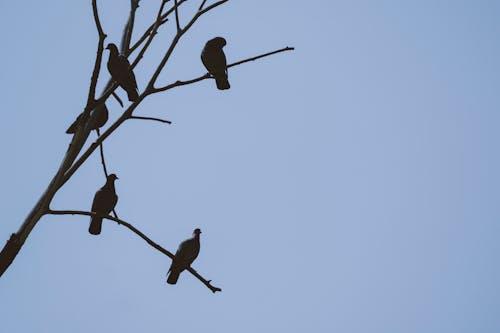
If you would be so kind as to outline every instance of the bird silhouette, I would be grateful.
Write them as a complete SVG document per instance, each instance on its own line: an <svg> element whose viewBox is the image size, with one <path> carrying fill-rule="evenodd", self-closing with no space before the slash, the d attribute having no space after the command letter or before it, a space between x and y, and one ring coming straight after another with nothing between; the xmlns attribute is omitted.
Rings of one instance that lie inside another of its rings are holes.
<svg viewBox="0 0 500 333"><path fill-rule="evenodd" d="M114 174L109 174L107 178L105 185L96 192L92 205L91 211L98 215L92 217L89 227L89 233L95 235L99 235L101 231L103 216L108 215L114 208L118 200L118 197L116 193L115 188L114 181L119 178Z"/></svg>
<svg viewBox="0 0 500 333"><path fill-rule="evenodd" d="M127 93L129 101L135 102L139 96L138 93L138 89L135 76L131 68L130 64L128 60L125 56L119 54L118 48L115 44L111 43L105 48L110 50L109 58L107 63L107 67L112 77Z"/></svg>
<svg viewBox="0 0 500 333"><path fill-rule="evenodd" d="M109 114L108 110L105 104L101 104L95 109L91 112L87 124L90 130L95 130L103 126L107 122ZM74 134L78 128L81 124L83 115L83 113L81 113L65 132L68 134Z"/></svg>
<svg viewBox="0 0 500 333"><path fill-rule="evenodd" d="M205 45L202 51L201 55L201 59L204 65L208 71L215 79L218 90L225 90L231 88L228 80L227 63L226 58L224 52L222 48L226 45L226 40L221 37L217 37L208 41Z"/></svg>
<svg viewBox="0 0 500 333"><path fill-rule="evenodd" d="M201 230L197 227L193 232L193 237L182 242L179 246L168 272L167 283L172 284L176 284L180 274L183 271L191 265L198 255L200 250L200 238Z"/></svg>

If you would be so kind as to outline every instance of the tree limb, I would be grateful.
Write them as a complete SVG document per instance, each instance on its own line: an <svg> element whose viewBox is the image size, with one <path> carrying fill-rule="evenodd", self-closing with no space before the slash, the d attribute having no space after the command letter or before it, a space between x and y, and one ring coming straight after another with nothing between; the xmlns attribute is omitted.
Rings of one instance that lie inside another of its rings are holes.
<svg viewBox="0 0 500 333"><path fill-rule="evenodd" d="M156 93L164 91L180 86L187 85L201 81L213 77L208 73L190 80L184 81L177 81L173 83L163 87L158 88L154 88L152 93ZM272 55L278 53L294 50L294 47L286 47L281 49L270 52L249 58L227 65L228 68L240 65L244 63L254 61L258 59Z"/></svg>
<svg viewBox="0 0 500 333"><path fill-rule="evenodd" d="M171 124L171 121L158 118L149 117L135 116L130 116L128 119L146 120L149 120L156 121L164 123Z"/></svg>
<svg viewBox="0 0 500 333"><path fill-rule="evenodd" d="M156 243L135 227L129 223L123 220L109 216L103 216L103 218L113 221L119 224L124 226L130 230L144 240L151 246L171 259L172 259L176 256ZM71 210L49 210L46 214L57 215L73 215L96 216L96 214L92 212L81 211ZM207 280L199 274L191 267L185 269L188 271L201 281L204 284L214 293L218 291L223 291L219 288L211 285L211 280Z"/></svg>

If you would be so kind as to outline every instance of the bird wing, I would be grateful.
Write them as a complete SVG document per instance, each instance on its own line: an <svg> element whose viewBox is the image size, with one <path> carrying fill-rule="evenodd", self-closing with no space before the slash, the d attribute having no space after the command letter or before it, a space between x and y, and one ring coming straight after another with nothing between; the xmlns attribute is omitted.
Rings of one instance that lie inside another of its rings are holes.
<svg viewBox="0 0 500 333"><path fill-rule="evenodd" d="M94 197L92 208L92 212L95 212L103 214L108 214L115 206L117 202L118 198L116 194L109 187L104 186L99 190L97 191Z"/></svg>
<svg viewBox="0 0 500 333"><path fill-rule="evenodd" d="M198 242L194 239L189 239L184 241L180 244L175 256L175 265L178 267L183 269L188 267L196 258L198 256L200 247Z"/></svg>
<svg viewBox="0 0 500 333"><path fill-rule="evenodd" d="M202 61L207 69L213 76L217 77L227 75L227 61L224 53L222 49L213 47L208 47L202 51Z"/></svg>
<svg viewBox="0 0 500 333"><path fill-rule="evenodd" d="M132 70L129 62L127 58L121 55L118 57L117 64L117 70L119 70L121 74L123 79L132 84L133 88L137 89L137 84L136 80L135 75Z"/></svg>

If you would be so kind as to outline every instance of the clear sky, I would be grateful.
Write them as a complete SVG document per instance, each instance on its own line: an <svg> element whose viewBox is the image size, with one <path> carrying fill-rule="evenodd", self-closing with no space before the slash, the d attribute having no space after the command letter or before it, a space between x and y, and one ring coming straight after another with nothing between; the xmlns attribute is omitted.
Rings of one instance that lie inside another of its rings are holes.
<svg viewBox="0 0 500 333"><path fill-rule="evenodd" d="M151 97L137 110L138 115L172 119L173 125L137 121L124 124L105 144L109 170L119 175L117 213L171 252L198 227L202 229L202 250L193 267L224 291L214 294L187 272L175 287L164 283L170 260L123 227L107 221L99 238L88 234L89 217L47 216L39 222L12 266L0 280L1 332L123 332L271 332L496 333L500 331L500 241L500 161L498 153L500 114L500 1L490 0L439 0L251 1L233 0L200 20L182 41L160 79L164 83L193 78L205 72L199 58L204 42L218 35L227 38L226 55L230 62L287 46L296 46L296 50L230 69L231 90L220 92L210 80ZM3 114L0 126L2 220L0 224L0 242L16 231L56 170L71 138L63 132L85 105L97 41L89 0L0 1L2 41L0 86ZM97 155L92 156L55 198L51 208L89 210L95 191L104 184L104 179ZM107 41L118 43L130 1L100 0L99 5ZM161 29L157 42L135 73L142 89L173 33L173 20ZM137 34L152 21L158 1L143 0L137 19ZM180 12L182 22L186 22L197 1L193 1ZM112 99L107 103L113 120L122 110ZM104 66L99 89L109 76Z"/></svg>

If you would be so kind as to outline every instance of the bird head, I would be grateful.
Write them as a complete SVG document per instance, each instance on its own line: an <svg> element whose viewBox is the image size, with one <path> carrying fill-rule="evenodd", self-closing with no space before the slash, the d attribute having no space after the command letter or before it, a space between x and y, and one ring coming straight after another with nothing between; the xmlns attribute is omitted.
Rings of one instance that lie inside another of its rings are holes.
<svg viewBox="0 0 500 333"><path fill-rule="evenodd" d="M111 174L107 176L107 180L109 181L113 181L119 179L116 175L117 174Z"/></svg>
<svg viewBox="0 0 500 333"><path fill-rule="evenodd" d="M107 47L105 48L110 50L110 52L114 53L118 53L118 49L117 47L114 43L110 43L106 46Z"/></svg>
<svg viewBox="0 0 500 333"><path fill-rule="evenodd" d="M216 46L220 48L224 47L226 44L226 40L222 37L216 37L211 40L210 39L210 43L214 46Z"/></svg>
<svg viewBox="0 0 500 333"><path fill-rule="evenodd" d="M200 229L198 228L196 228L193 232L194 235L197 236L198 236L202 233Z"/></svg>

